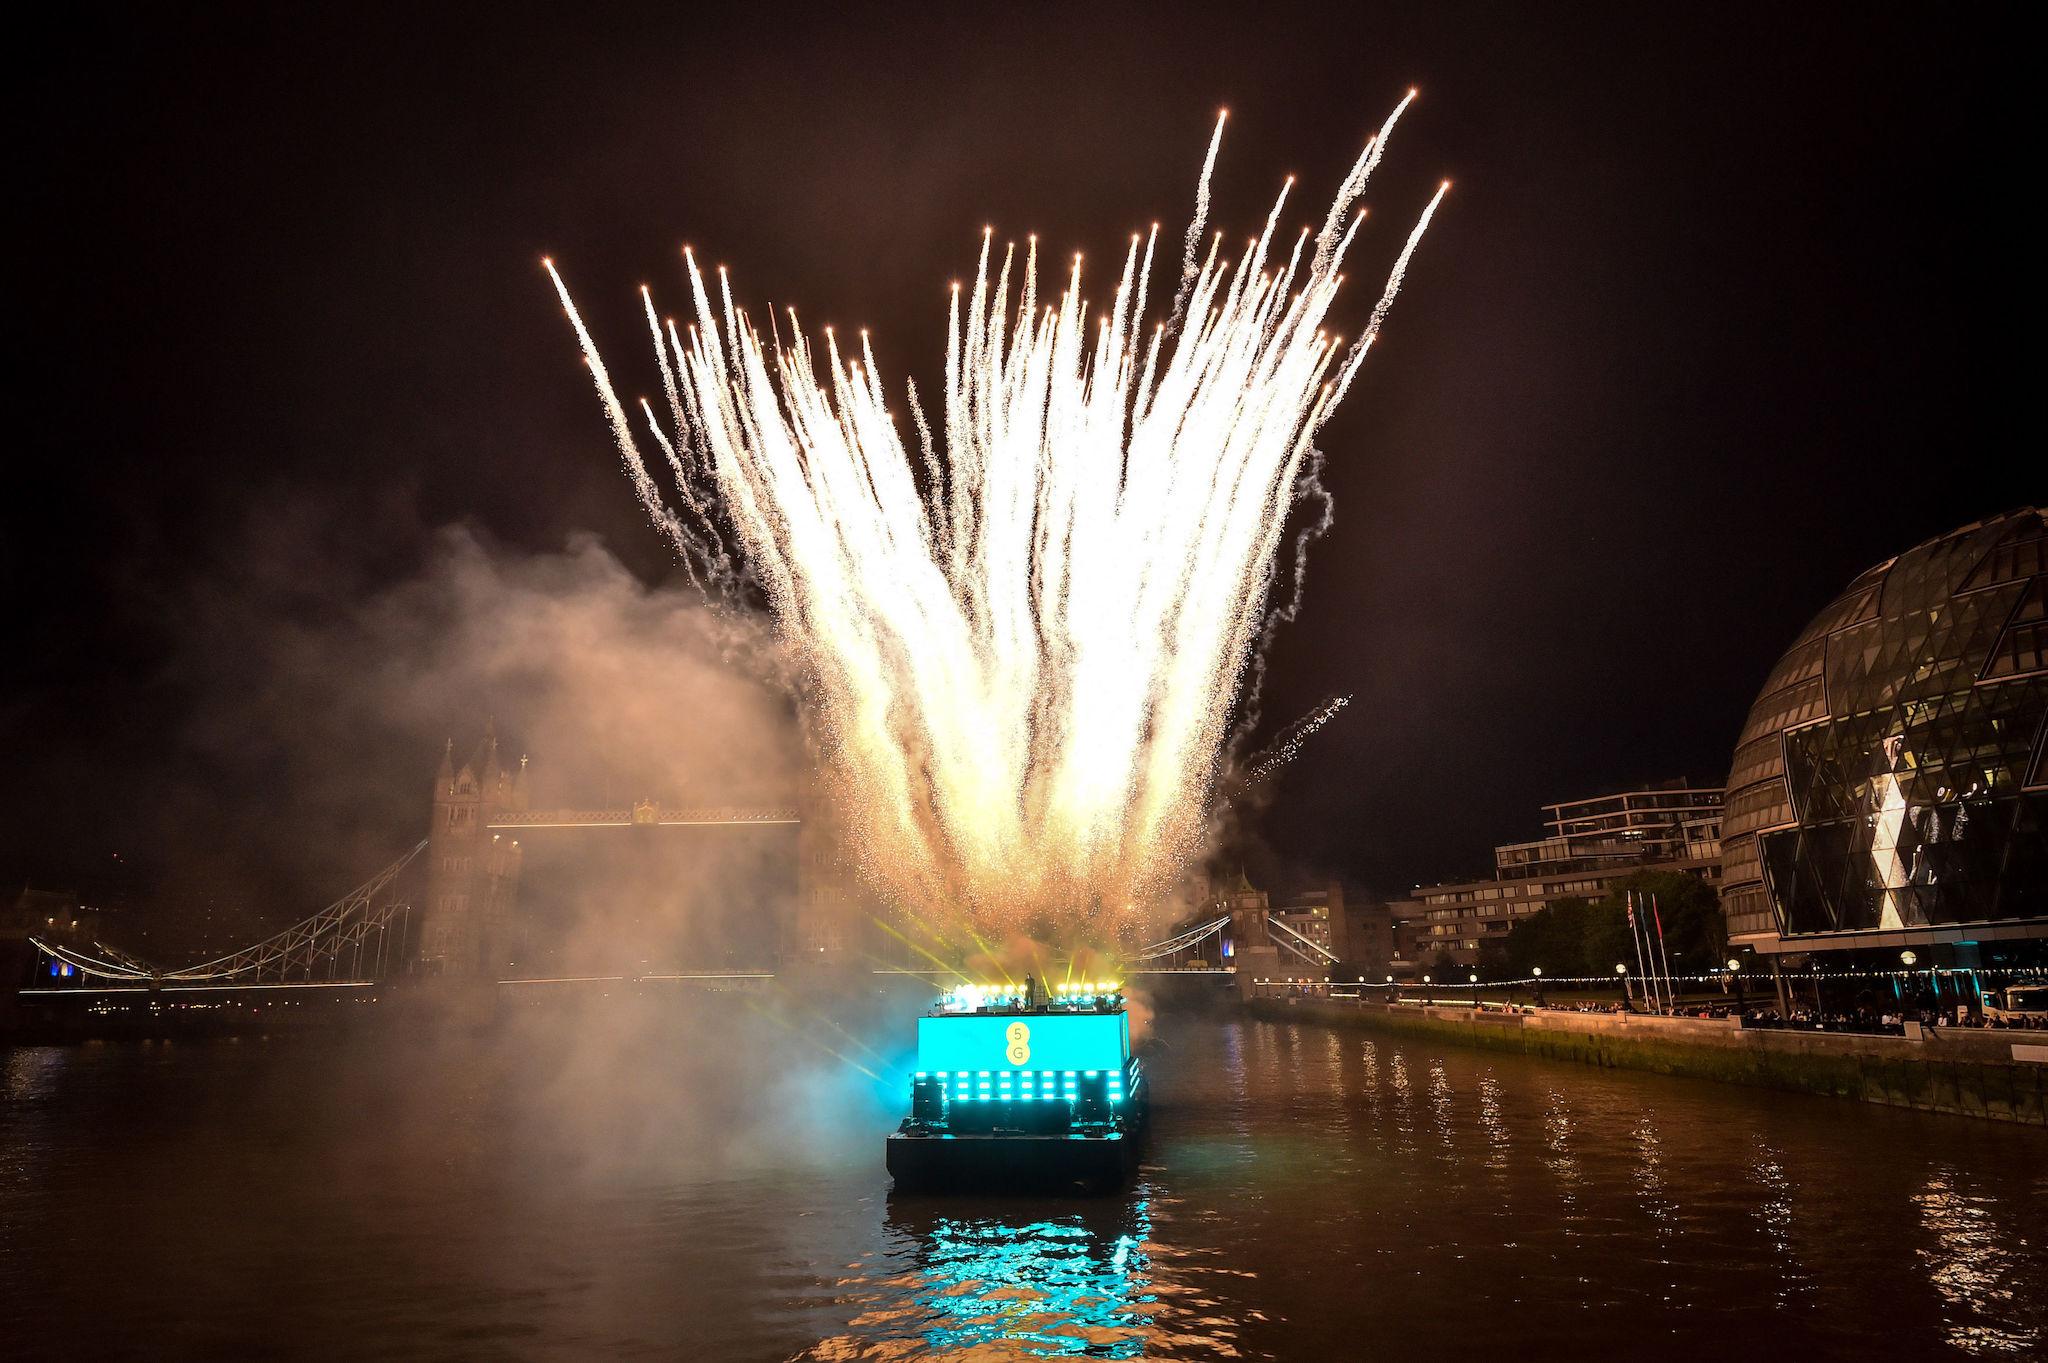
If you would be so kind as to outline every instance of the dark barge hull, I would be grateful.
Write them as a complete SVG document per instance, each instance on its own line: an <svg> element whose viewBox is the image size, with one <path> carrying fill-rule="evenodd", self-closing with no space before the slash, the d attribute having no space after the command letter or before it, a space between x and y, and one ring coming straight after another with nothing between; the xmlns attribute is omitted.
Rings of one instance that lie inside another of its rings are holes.
<svg viewBox="0 0 2048 1363"><path fill-rule="evenodd" d="M1038 1134L1003 1132L986 1134L892 1133L886 1141L886 1167L899 1187L922 1190L1110 1191L1123 1185L1136 1170L1143 1131L1136 1129L1095 1134Z"/></svg>

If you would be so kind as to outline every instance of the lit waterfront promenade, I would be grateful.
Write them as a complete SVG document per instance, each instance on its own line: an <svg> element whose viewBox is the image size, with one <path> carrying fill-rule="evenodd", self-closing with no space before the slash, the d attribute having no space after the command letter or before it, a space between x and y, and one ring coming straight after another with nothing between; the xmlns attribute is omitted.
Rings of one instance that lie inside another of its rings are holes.
<svg viewBox="0 0 2048 1363"><path fill-rule="evenodd" d="M1916 1109L2048 1126L2048 1036L2038 1032L1912 1027L1917 1035L1899 1036L1742 1027L1739 1018L1699 1018L1510 1007L1385 1004L1346 998L1257 999L1245 1005L1257 1017L1381 1030L1557 1059L1841 1097Z"/></svg>

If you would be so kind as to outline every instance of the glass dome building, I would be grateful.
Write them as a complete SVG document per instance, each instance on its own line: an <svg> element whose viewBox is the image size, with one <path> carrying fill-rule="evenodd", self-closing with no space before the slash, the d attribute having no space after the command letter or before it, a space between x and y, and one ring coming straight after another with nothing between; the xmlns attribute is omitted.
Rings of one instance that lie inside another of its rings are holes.
<svg viewBox="0 0 2048 1363"><path fill-rule="evenodd" d="M1952 948L2048 947L2048 902L2048 511L2034 506L1963 527L1867 570L1807 626L1772 670L1740 734L1728 780L1723 832L1722 900L1732 944L1768 953L1949 944Z"/></svg>

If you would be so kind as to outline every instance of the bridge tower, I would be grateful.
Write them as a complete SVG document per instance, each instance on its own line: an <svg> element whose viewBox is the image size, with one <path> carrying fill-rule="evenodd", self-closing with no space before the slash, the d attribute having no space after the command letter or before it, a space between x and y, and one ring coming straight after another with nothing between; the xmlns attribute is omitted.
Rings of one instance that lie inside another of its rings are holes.
<svg viewBox="0 0 2048 1363"><path fill-rule="evenodd" d="M1231 915L1230 931L1237 986L1243 997L1254 997L1257 980L1274 977L1279 971L1279 949L1273 945L1269 922L1269 896L1254 887L1240 867L1236 885L1221 896L1222 905Z"/></svg>
<svg viewBox="0 0 2048 1363"><path fill-rule="evenodd" d="M485 736L473 756L457 769L450 739L434 782L432 819L428 838L427 895L417 940L416 969L427 975L492 978L509 939L523 853L515 836L488 828L498 814L527 808L526 758L512 771L501 764L493 725L487 721Z"/></svg>
<svg viewBox="0 0 2048 1363"><path fill-rule="evenodd" d="M856 929L857 897L860 893L847 852L847 844L829 800L823 797L813 782L807 784L801 800L798 837L797 902L789 945L790 964L799 968L847 966L861 935Z"/></svg>

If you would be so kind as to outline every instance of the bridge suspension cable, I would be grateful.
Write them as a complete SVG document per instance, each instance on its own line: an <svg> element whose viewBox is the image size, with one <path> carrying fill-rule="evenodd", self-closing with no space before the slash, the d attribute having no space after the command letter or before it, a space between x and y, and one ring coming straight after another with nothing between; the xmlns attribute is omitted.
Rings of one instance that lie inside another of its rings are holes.
<svg viewBox="0 0 2048 1363"><path fill-rule="evenodd" d="M411 906L388 892L400 873L428 845L424 839L364 883L319 912L264 940L212 960L174 970L159 970L131 955L95 941L96 957L66 945L30 938L37 950L94 978L132 981L158 981L166 984L283 981L295 975L308 979L323 962L331 975L340 967L344 954L354 949L353 969L360 974L363 948L373 934L385 934L394 918Z"/></svg>
<svg viewBox="0 0 2048 1363"><path fill-rule="evenodd" d="M1220 932L1231 920L1231 915L1225 914L1209 922L1190 928L1175 936L1154 944L1140 948L1133 958L1134 961L1150 961L1186 950Z"/></svg>
<svg viewBox="0 0 2048 1363"><path fill-rule="evenodd" d="M1272 937L1275 944L1285 948L1309 965L1322 966L1334 964L1339 960L1336 955L1313 940L1274 918L1268 917L1268 930L1285 935Z"/></svg>

